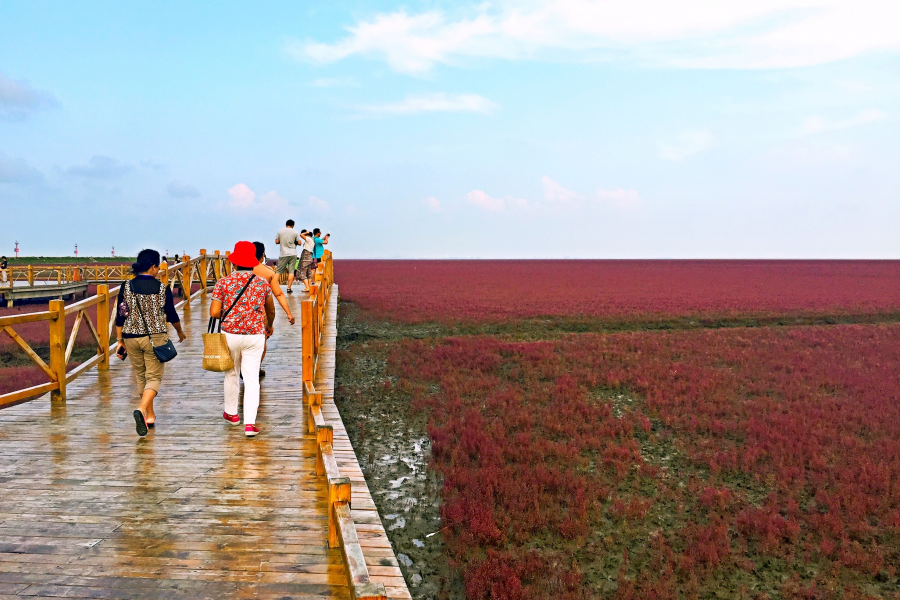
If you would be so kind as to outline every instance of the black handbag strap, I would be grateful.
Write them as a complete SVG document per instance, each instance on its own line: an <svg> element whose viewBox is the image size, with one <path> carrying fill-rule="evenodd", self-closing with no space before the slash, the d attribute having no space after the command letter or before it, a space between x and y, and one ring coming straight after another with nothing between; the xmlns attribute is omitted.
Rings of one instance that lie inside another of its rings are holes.
<svg viewBox="0 0 900 600"><path fill-rule="evenodd" d="M147 337L151 339L151 347L152 345L152 336L147 325L143 315L139 299L137 297L138 294L135 291L133 287L133 280L129 280L129 288L134 302L138 309L139 314L143 325L147 333ZM161 291L164 297L165 292L165 288L162 288Z"/></svg>
<svg viewBox="0 0 900 600"><path fill-rule="evenodd" d="M218 320L218 333L221 333L222 324L227 316L236 305L256 276L252 272L247 282L236 297L232 305L225 312L221 314L219 318L211 317L210 318L208 326L208 333L214 333L216 328L216 321Z"/></svg>

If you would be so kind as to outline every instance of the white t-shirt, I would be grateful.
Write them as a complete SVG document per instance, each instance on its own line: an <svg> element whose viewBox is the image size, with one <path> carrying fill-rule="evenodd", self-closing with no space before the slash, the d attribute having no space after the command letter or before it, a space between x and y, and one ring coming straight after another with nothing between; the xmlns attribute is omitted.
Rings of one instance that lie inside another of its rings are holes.
<svg viewBox="0 0 900 600"><path fill-rule="evenodd" d="M297 256L297 251L296 246L299 239L299 233L292 228L288 227L285 227L277 232L277 239L279 240L280 250L280 256Z"/></svg>
<svg viewBox="0 0 900 600"><path fill-rule="evenodd" d="M308 233L304 235L307 235L306 239L303 243L303 250L307 250L312 254L314 250L315 243L314 243L312 233Z"/></svg>

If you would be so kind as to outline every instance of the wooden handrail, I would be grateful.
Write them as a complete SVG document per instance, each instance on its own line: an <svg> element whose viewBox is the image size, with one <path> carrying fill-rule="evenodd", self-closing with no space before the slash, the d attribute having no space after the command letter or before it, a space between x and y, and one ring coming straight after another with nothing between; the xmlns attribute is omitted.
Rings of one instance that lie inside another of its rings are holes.
<svg viewBox="0 0 900 600"><path fill-rule="evenodd" d="M52 401L66 400L66 384L96 365L101 370L108 370L111 350L110 340L114 326L115 307L113 301L122 286L110 287L102 283L97 285L97 294L67 306L60 300L52 300L47 311L14 315L0 316L0 332L8 336L51 380L47 383L0 395L0 408L50 392ZM191 259L186 256L182 262L164 269L162 273L175 273L180 279L185 299L175 307L187 309L190 301L199 294L206 295L207 269L208 262L205 250L201 250L199 258ZM16 325L41 321L48 321L50 346L50 360L47 364L12 327ZM87 265L74 267L59 267L55 269L58 282L65 276L66 281L101 281L110 279L110 265ZM66 368L74 350L81 325L87 326L98 353L68 373ZM132 278L129 266L113 266L112 279L123 281ZM27 275L32 284L36 277L34 268L29 265L18 269ZM190 294L195 269L202 287L197 293ZM76 314L71 332L66 337L66 316ZM93 321L86 309L96 306L96 315ZM174 284L174 276L168 284Z"/></svg>
<svg viewBox="0 0 900 600"><path fill-rule="evenodd" d="M342 554L351 598L359 600L382 600L387 597L384 584L371 582L350 510L352 489L350 477L342 476L333 449L334 427L326 421L322 408L322 393L316 390L314 382L319 370L319 354L325 329L324 324L333 283L332 252L326 251L316 270L314 281L310 284L310 298L301 302L302 352L302 399L308 406L308 432L316 435L316 474L325 478L328 495L328 547L333 548L340 547Z"/></svg>

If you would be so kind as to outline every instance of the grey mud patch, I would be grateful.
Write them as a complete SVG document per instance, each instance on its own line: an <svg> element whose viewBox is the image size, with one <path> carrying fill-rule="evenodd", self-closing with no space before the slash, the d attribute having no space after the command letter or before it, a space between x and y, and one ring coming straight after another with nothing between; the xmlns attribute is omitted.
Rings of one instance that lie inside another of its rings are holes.
<svg viewBox="0 0 900 600"><path fill-rule="evenodd" d="M413 598L421 600L464 598L459 577L446 562L440 517L440 491L442 483L436 473L428 468L432 445L426 431L427 415L412 410L408 397L397 391L396 381L386 375L387 346L379 339L359 334L358 323L342 316L339 325L335 400L397 559Z"/></svg>

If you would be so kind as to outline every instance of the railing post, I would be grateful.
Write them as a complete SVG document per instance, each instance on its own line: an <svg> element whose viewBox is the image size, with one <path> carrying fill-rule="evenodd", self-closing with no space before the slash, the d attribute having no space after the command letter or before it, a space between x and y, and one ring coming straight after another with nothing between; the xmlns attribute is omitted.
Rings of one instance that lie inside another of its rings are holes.
<svg viewBox="0 0 900 600"><path fill-rule="evenodd" d="M232 271L232 266L229 259L230 251L225 251L224 268L226 276L231 275Z"/></svg>
<svg viewBox="0 0 900 600"><path fill-rule="evenodd" d="M159 275L159 279L163 285L168 286L169 279L168 274L168 264L166 261L162 261L160 265Z"/></svg>
<svg viewBox="0 0 900 600"><path fill-rule="evenodd" d="M108 266L106 265L104 265L104 281L107 282L108 282Z"/></svg>
<svg viewBox="0 0 900 600"><path fill-rule="evenodd" d="M66 375L65 352L66 339L65 330L66 326L65 319L65 303L61 300L50 300L49 305L49 310L56 315L49 323L50 329L49 333L50 351L50 367L58 384L58 389L51 391L51 400L55 401L59 400L66 401Z"/></svg>
<svg viewBox="0 0 900 600"><path fill-rule="evenodd" d="M313 283L310 286L310 290L309 294L310 298L310 348L311 355L314 359L317 354L319 330L318 309L317 303L318 293L318 286ZM311 375L314 376L314 368Z"/></svg>
<svg viewBox="0 0 900 600"><path fill-rule="evenodd" d="M188 255L183 256L184 267L182 267L181 273L182 297L187 299L191 296L192 282L192 271L190 259ZM185 303L185 309L189 308L189 304Z"/></svg>
<svg viewBox="0 0 900 600"><path fill-rule="evenodd" d="M110 343L109 339L110 335L110 329L109 325L110 319L110 303L109 286L105 284L99 284L97 287L97 294L101 299L97 306L97 332L100 339L100 347L97 352L103 356L98 366L98 370L107 370L109 366L110 355L109 350Z"/></svg>
<svg viewBox="0 0 900 600"><path fill-rule="evenodd" d="M214 276L217 282L221 277L222 268L220 252L218 249L214 251L215 256L213 266Z"/></svg>
<svg viewBox="0 0 900 600"><path fill-rule="evenodd" d="M313 304L312 300L306 300L301 302L302 361L302 382L313 382L313 350L314 346L313 339Z"/></svg>
<svg viewBox="0 0 900 600"><path fill-rule="evenodd" d="M62 282L62 270L61 268L57 268L57 283L59 286Z"/></svg>
<svg viewBox="0 0 900 600"><path fill-rule="evenodd" d="M200 278L201 292L201 298L205 299L207 296L207 274L208 266L206 254L206 249L201 249L200 252L201 258L198 267L198 273Z"/></svg>
<svg viewBox="0 0 900 600"><path fill-rule="evenodd" d="M33 266L29 264L27 267L27 276L30 287L34 285L34 273Z"/></svg>

